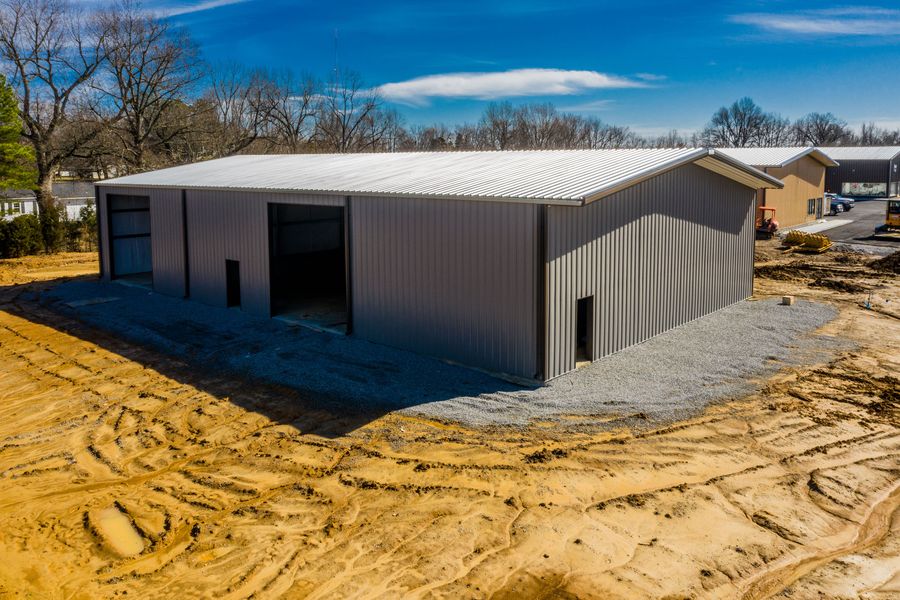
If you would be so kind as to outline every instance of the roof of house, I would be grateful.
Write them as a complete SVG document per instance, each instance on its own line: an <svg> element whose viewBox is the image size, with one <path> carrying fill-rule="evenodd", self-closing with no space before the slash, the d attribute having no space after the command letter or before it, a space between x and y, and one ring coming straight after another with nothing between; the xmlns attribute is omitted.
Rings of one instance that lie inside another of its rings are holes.
<svg viewBox="0 0 900 600"><path fill-rule="evenodd" d="M94 197L94 182L90 181L58 180L53 182L52 187L54 196L59 200L82 200ZM0 190L0 197L19 200L33 200L35 196L34 190L21 190L7 189L5 190Z"/></svg>
<svg viewBox="0 0 900 600"><path fill-rule="evenodd" d="M408 153L257 155L241 155L107 180L97 185L282 192L427 198L448 198L505 201L531 201L550 204L583 204L611 194L671 169L693 163L754 188L783 187L780 181L734 159L709 149L674 149L561 150L537 151L422 152Z"/></svg>
<svg viewBox="0 0 900 600"><path fill-rule="evenodd" d="M900 146L879 146L851 147L820 147L819 149L835 160L891 160L900 154Z"/></svg>
<svg viewBox="0 0 900 600"><path fill-rule="evenodd" d="M777 147L755 148L720 148L716 150L740 161L758 168L776 168L783 167L806 156L814 159L827 167L839 166L837 162L825 152L814 147Z"/></svg>

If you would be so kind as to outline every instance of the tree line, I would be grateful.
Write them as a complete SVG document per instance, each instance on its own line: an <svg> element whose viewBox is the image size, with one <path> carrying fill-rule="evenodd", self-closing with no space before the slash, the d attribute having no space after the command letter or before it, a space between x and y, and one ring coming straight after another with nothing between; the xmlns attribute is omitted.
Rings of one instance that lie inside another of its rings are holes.
<svg viewBox="0 0 900 600"><path fill-rule="evenodd" d="M812 113L794 121L765 111L747 97L717 110L702 131L649 136L594 118L561 111L548 103L516 105L506 102L490 103L475 123L407 126L398 112L384 104L377 91L352 71L335 68L323 78L282 70L258 69L235 63L211 65L205 61L189 32L152 13L135 0L116 0L104 5L56 0L0 0L0 64L4 78L0 83L0 183L7 188L35 189L43 247L50 252L66 246L66 225L51 188L61 169L87 178L116 176L240 153L361 152L701 146L860 145L900 143L900 131L884 131L866 124L857 133L832 114Z"/></svg>

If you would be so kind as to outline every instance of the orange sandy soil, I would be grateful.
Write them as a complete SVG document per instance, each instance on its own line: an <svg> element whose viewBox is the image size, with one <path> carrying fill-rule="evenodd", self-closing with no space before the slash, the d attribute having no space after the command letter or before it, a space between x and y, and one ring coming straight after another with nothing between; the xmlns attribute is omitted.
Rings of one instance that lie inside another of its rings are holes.
<svg viewBox="0 0 900 600"><path fill-rule="evenodd" d="M552 423L535 423L531 428L478 430L394 414L352 427L338 415L307 409L295 392L192 371L190 366L95 331L89 341L66 332L85 330L28 300L21 292L47 285L44 280L94 273L94 255L71 255L0 262L0 597L9 598L298 598L374 597L621 598L900 597L900 381L900 318L897 274L872 270L865 260L832 253L813 257L784 257L769 243L758 250L758 296L789 293L838 305L840 316L822 330L858 344L828 363L787 369L772 377L757 395L712 407L695 419L643 429L572 433ZM871 291L874 311L859 306Z"/></svg>

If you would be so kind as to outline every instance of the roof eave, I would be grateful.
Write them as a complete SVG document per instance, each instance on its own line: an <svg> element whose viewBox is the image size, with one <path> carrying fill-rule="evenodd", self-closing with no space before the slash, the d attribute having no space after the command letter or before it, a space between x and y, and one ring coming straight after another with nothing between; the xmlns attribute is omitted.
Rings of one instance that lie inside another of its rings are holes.
<svg viewBox="0 0 900 600"><path fill-rule="evenodd" d="M94 186L114 188L141 189L167 189L199 191L233 192L279 194L317 195L322 196L396 198L497 202L522 203L545 205L574 206L580 206L584 202L579 198L548 197L488 196L470 196L435 194L407 193L385 193L360 191L288 189L215 186L169 185L152 184L118 183L113 180L95 182Z"/></svg>
<svg viewBox="0 0 900 600"><path fill-rule="evenodd" d="M810 156L827 167L835 167L839 166L839 162L838 162L816 147L812 147L805 153L801 156Z"/></svg>
<svg viewBox="0 0 900 600"><path fill-rule="evenodd" d="M709 149L708 154L710 158L716 159L742 171L748 175L761 181L768 184L757 186L757 188L772 189L781 189L785 186L782 181L754 167L740 161L723 153L718 152L714 149Z"/></svg>
<svg viewBox="0 0 900 600"><path fill-rule="evenodd" d="M731 167L742 171L752 179L757 180L764 185L752 186L740 181L739 182L753 189L766 188L775 188L780 189L784 187L783 182L749 165L711 149L702 148L694 152L635 175L635 176L619 181L599 189L585 196L583 204L588 204L604 197L608 196L669 171L687 164L697 163L700 159L709 158L726 163Z"/></svg>
<svg viewBox="0 0 900 600"><path fill-rule="evenodd" d="M606 185L585 195L583 199L583 204L588 204L604 197L611 195L686 164L690 164L703 157L708 156L709 150L704 148L700 148L693 152L661 164L647 170L626 178Z"/></svg>

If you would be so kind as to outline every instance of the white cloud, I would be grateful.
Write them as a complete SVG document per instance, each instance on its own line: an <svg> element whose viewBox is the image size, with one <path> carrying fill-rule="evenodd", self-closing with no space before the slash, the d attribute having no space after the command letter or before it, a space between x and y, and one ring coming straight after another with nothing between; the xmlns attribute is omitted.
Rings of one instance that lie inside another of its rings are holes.
<svg viewBox="0 0 900 600"><path fill-rule="evenodd" d="M191 4L175 4L158 8L152 11L162 16L168 17L177 16L201 12L218 8L225 6L243 3L249 0L205 0Z"/></svg>
<svg viewBox="0 0 900 600"><path fill-rule="evenodd" d="M805 11L781 14L773 13L749 13L733 15L730 20L736 23L754 26L765 30L805 35L889 36L900 35L900 10L871 7L847 7Z"/></svg>
<svg viewBox="0 0 900 600"><path fill-rule="evenodd" d="M577 94L588 90L647 87L643 82L586 70L538 69L517 69L500 72L465 72L429 75L400 82L383 84L376 89L385 99L408 104L421 105L434 98L473 98L485 100L529 96L556 96Z"/></svg>
<svg viewBox="0 0 900 600"><path fill-rule="evenodd" d="M636 73L634 76L638 79L649 82L658 82L666 80L668 78L664 75L649 73Z"/></svg>
<svg viewBox="0 0 900 600"><path fill-rule="evenodd" d="M561 106L560 105L559 110L564 112L587 113L600 112L605 111L610 109L614 103L613 100L603 99L585 102Z"/></svg>

